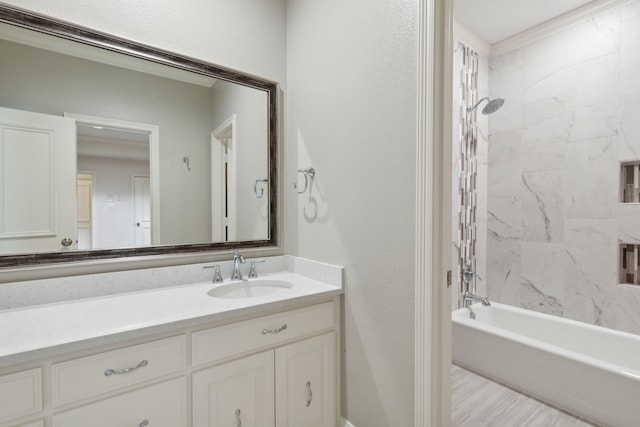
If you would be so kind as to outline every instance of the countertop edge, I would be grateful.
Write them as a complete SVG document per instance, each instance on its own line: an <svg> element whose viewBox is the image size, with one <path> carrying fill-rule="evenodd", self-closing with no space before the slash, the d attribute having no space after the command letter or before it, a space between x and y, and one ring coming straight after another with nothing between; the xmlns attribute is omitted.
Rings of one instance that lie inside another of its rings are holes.
<svg viewBox="0 0 640 427"><path fill-rule="evenodd" d="M0 369L4 370L11 367L49 359L61 356L65 354L86 350L102 346L111 345L131 340L162 334L169 334L197 326L231 321L235 318L240 318L245 316L258 317L273 311L283 311L312 303L330 299L344 294L344 289L337 288L316 293L272 301L261 304L244 307L162 323L150 326L145 326L115 333L99 334L93 337L82 339L12 354L0 356Z"/></svg>

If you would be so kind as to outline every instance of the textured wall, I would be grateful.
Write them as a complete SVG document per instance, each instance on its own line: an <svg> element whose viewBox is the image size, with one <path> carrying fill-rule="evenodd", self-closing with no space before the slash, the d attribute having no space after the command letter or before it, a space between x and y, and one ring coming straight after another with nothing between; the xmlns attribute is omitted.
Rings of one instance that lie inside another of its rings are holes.
<svg viewBox="0 0 640 427"><path fill-rule="evenodd" d="M488 271L489 297L503 302L604 326L640 333L640 288L618 285L618 240L635 244L640 241L640 206L622 206L618 204L618 186L620 162L640 159L640 75L637 71L640 66L640 2L635 1L616 8L524 47L491 60L490 85L492 92L506 98L505 107L490 119L488 190Z"/></svg>
<svg viewBox="0 0 640 427"><path fill-rule="evenodd" d="M417 2L410 0L326 0L322 1L292 1L287 4L288 32L287 69L289 96L287 100L288 176L286 191L289 201L286 225L294 229L290 245L297 255L345 266L346 292L344 308L343 413L356 427L409 426L413 424L415 189ZM317 172L311 192L296 197L291 186L295 169L314 166Z"/></svg>

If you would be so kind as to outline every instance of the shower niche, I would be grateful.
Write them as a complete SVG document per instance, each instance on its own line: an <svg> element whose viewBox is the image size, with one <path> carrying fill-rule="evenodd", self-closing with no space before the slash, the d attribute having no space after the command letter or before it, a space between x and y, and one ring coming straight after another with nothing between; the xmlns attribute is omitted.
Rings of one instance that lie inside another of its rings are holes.
<svg viewBox="0 0 640 427"><path fill-rule="evenodd" d="M620 192L620 203L640 203L640 161L630 162L622 163L621 167Z"/></svg>
<svg viewBox="0 0 640 427"><path fill-rule="evenodd" d="M619 284L640 285L640 245L636 244L620 244L620 271Z"/></svg>

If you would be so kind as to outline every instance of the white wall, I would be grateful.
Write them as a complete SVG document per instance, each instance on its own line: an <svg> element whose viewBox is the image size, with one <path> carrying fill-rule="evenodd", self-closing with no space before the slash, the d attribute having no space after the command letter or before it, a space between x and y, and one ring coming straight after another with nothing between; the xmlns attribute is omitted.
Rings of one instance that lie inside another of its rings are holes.
<svg viewBox="0 0 640 427"><path fill-rule="evenodd" d="M95 180L93 184L93 192L95 204L93 206L93 218L95 222L92 229L96 230L92 237L93 248L100 249L108 248L129 247L135 246L133 189L131 178L132 174L149 175L149 161L115 159L89 156L78 156L78 170L95 172ZM113 202L109 202L109 194L114 195Z"/></svg>
<svg viewBox="0 0 640 427"><path fill-rule="evenodd" d="M287 112L287 225L292 231L289 242L292 252L301 256L345 266L346 292L344 310L343 387L343 415L357 427L396 426L413 426L414 348L414 300L416 106L417 2L412 0L324 0L326 1L288 1L287 44L288 85ZM297 197L291 187L296 168L316 168L316 178L311 192Z"/></svg>
<svg viewBox="0 0 640 427"><path fill-rule="evenodd" d="M263 179L268 178L269 159L268 152L269 143L268 112L264 107L268 102L268 96L266 92L222 81L217 81L212 88L213 102L213 128L215 129L232 115L236 115L236 137L235 146L236 168L236 220L235 224L236 232L235 240L256 240L268 238L269 192L266 184L260 183L257 191L264 190L263 197L258 199L253 191L256 179Z"/></svg>

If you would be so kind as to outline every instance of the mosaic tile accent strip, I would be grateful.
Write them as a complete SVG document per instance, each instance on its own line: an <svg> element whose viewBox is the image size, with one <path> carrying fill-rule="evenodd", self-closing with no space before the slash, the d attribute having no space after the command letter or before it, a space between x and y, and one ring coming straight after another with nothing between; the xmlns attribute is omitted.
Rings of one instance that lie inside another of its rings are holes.
<svg viewBox="0 0 640 427"><path fill-rule="evenodd" d="M467 106L472 106L477 102L478 94L478 54L467 46L462 43L461 96L460 133L461 137L459 185L459 203L460 209L459 216L458 239L459 255L458 259L459 267L459 306L463 305L462 296L466 290L475 292L476 284L476 277L472 278L470 283L466 284L463 279L463 271L465 264L476 272L477 204L477 152L478 130L476 121L477 115L477 110L467 111Z"/></svg>

